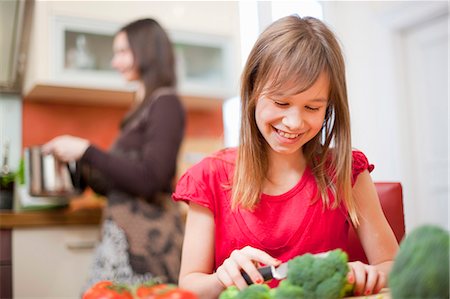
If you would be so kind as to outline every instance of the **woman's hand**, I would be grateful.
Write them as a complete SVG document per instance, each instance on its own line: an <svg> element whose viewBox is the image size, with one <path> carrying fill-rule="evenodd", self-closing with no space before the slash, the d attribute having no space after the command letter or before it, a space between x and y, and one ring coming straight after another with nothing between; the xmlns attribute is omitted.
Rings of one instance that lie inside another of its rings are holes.
<svg viewBox="0 0 450 299"><path fill-rule="evenodd" d="M240 291L248 286L241 273L242 270L246 272L254 283L259 284L264 282L262 275L257 270L257 264L263 264L277 266L282 262L272 257L263 251L249 246L247 246L239 250L234 250L231 254L229 258L225 260L221 266L217 268L216 274L218 279L225 288L234 284Z"/></svg>
<svg viewBox="0 0 450 299"><path fill-rule="evenodd" d="M62 135L55 138L43 145L42 150L44 154L53 154L60 160L64 162L75 161L80 159L90 144L88 140L68 135Z"/></svg>
<svg viewBox="0 0 450 299"><path fill-rule="evenodd" d="M368 295L372 294L377 293L386 285L386 276L384 272L378 270L375 266L365 264L357 261L355 262L350 262L348 263L350 270L347 277L349 282L354 284L354 294L358 296L361 295Z"/></svg>

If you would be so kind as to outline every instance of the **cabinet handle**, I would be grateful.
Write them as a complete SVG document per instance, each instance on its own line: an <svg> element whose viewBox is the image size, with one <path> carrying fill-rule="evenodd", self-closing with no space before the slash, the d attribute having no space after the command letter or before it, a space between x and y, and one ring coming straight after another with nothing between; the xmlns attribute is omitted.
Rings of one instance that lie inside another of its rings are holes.
<svg viewBox="0 0 450 299"><path fill-rule="evenodd" d="M67 242L66 244L66 247L70 250L79 250L90 249L94 249L96 245L96 241L75 241L71 242Z"/></svg>

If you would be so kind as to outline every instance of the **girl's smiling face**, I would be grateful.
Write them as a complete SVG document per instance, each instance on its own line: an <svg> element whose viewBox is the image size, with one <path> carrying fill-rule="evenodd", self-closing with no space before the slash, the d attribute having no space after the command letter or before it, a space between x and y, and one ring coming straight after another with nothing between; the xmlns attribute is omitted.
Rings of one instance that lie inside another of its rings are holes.
<svg viewBox="0 0 450 299"><path fill-rule="evenodd" d="M285 97L263 96L258 99L255 108L255 116L257 127L268 144L272 153L287 154L292 154L298 152L303 146L320 132L323 125L327 107L330 87L330 81L326 72L322 72L312 86L308 89L300 93L290 96Z"/></svg>

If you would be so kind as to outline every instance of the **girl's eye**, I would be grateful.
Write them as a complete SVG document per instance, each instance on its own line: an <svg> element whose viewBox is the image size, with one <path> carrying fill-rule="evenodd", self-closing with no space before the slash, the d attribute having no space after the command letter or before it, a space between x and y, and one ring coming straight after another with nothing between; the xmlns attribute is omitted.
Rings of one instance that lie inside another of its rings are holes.
<svg viewBox="0 0 450 299"><path fill-rule="evenodd" d="M286 106L290 104L284 102L274 101L275 105L280 106Z"/></svg>
<svg viewBox="0 0 450 299"><path fill-rule="evenodd" d="M321 108L317 107L305 106L306 109L312 111L317 111Z"/></svg>

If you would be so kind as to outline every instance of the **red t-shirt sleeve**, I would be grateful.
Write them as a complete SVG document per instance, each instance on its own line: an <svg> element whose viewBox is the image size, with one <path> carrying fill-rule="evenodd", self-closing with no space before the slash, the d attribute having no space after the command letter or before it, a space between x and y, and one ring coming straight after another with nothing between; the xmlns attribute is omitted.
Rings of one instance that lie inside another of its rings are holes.
<svg viewBox="0 0 450 299"><path fill-rule="evenodd" d="M208 185L210 173L207 171L209 163L208 162L209 159L205 159L192 167L184 173L178 182L175 191L172 195L172 198L176 201L184 201L188 203L193 202L209 209L214 213L214 205L213 201L214 197Z"/></svg>
<svg viewBox="0 0 450 299"><path fill-rule="evenodd" d="M353 150L352 153L352 185L354 185L359 174L366 170L370 172L372 172L374 168L374 165L369 163L367 158L363 152L357 150Z"/></svg>

